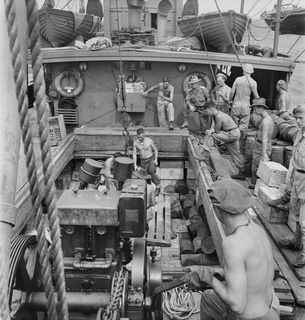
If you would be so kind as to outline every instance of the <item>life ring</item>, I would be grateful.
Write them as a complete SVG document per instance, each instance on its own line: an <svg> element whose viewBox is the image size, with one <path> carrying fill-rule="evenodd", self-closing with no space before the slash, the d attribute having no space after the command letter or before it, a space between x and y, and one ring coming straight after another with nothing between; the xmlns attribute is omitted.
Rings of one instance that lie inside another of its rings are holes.
<svg viewBox="0 0 305 320"><path fill-rule="evenodd" d="M203 81L203 85L205 86L208 91L210 91L212 87L212 83L210 79L205 73L201 72L193 72L189 74L185 77L185 78L183 82L183 89L185 94L190 89L189 85L189 81L191 77L195 75L196 76Z"/></svg>
<svg viewBox="0 0 305 320"><path fill-rule="evenodd" d="M56 77L54 81L54 85L56 90L61 96L66 97L75 97L79 95L83 90L84 86L84 82L79 72L67 71L65 71L56 76ZM63 88L61 83L64 78L70 78L70 76L74 78L77 84L77 88L69 87Z"/></svg>

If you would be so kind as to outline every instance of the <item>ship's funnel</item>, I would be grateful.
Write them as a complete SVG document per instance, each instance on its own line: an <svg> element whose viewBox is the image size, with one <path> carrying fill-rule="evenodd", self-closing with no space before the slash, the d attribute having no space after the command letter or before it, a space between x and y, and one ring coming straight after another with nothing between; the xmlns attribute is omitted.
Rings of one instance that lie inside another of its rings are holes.
<svg viewBox="0 0 305 320"><path fill-rule="evenodd" d="M158 10L157 29L157 38L159 43L166 38L167 28L167 19L168 15L172 9L172 5L171 1L167 0L161 0L158 6Z"/></svg>
<svg viewBox="0 0 305 320"><path fill-rule="evenodd" d="M128 24L133 27L137 30L140 30L141 28L141 14L142 8L144 4L144 0L127 0L128 8Z"/></svg>

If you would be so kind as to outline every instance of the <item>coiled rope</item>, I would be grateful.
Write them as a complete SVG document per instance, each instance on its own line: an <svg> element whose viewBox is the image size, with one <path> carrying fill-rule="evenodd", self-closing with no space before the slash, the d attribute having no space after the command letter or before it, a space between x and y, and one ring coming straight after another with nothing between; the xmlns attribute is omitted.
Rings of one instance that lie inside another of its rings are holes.
<svg viewBox="0 0 305 320"><path fill-rule="evenodd" d="M162 306L163 312L168 315L170 319L174 319L181 320L188 319L191 315L200 311L200 307L197 303L191 291L187 290L185 286L181 287L178 287L162 293L163 299Z"/></svg>
<svg viewBox="0 0 305 320"><path fill-rule="evenodd" d="M51 267L49 259L47 243L45 237L45 229L40 196L43 192L39 187L38 183L37 168L34 156L28 111L28 102L26 92L27 91L26 84L25 63L22 58L20 53L21 51L17 35L16 10L14 0L5 0L7 25L10 43L10 47L12 62L14 73L14 78L16 86L16 93L18 104L18 108L20 119L20 126L22 130L22 136L26 161L28 179L30 187L33 210L36 214L35 221L38 234L38 248L40 264L42 269L42 279L47 301L47 308L48 318L52 320L57 320L56 306L57 302L52 281Z"/></svg>
<svg viewBox="0 0 305 320"><path fill-rule="evenodd" d="M29 27L30 43L34 83L34 96L36 97L37 117L39 128L40 143L42 154L42 164L45 187L45 196L43 200L47 210L50 226L52 243L51 245L54 274L55 288L57 292L58 302L58 306L57 310L59 319L64 320L68 319L68 310L65 284L64 271L63 256L61 244L59 220L56 205L57 198L55 185L54 181L50 145L48 118L48 110L46 98L46 94L42 60L42 56L40 48L39 25L38 12L37 5L35 0L27 0L27 14Z"/></svg>

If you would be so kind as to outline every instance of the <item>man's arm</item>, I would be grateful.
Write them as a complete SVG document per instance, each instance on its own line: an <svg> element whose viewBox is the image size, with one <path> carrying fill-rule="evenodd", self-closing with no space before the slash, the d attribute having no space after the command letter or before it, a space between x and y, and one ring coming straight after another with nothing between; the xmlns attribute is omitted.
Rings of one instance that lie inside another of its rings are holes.
<svg viewBox="0 0 305 320"><path fill-rule="evenodd" d="M255 80L253 80L253 82L252 86L251 86L254 98L257 99L259 98L259 95L257 89L257 84Z"/></svg>
<svg viewBox="0 0 305 320"><path fill-rule="evenodd" d="M134 141L133 150L133 157L134 167L134 171L137 171L137 152L136 141Z"/></svg>
<svg viewBox="0 0 305 320"><path fill-rule="evenodd" d="M236 82L238 81L235 80L232 87L229 97L229 100L232 101L233 101L234 96L236 91Z"/></svg>
<svg viewBox="0 0 305 320"><path fill-rule="evenodd" d="M172 102L174 97L174 88L172 85L170 88L170 95L169 97L165 97L163 94L163 98L165 101Z"/></svg>
<svg viewBox="0 0 305 320"><path fill-rule="evenodd" d="M263 159L268 161L269 159L268 155L267 154L268 136L269 127L268 124L268 120L267 122L264 118L261 123L261 128L260 126L261 131L262 147Z"/></svg>
<svg viewBox="0 0 305 320"><path fill-rule="evenodd" d="M151 87L142 94L145 96L150 92L157 89L159 87L158 83L157 85L155 85Z"/></svg>
<svg viewBox="0 0 305 320"><path fill-rule="evenodd" d="M217 115L214 118L215 122L215 126L214 127L215 133L219 133L221 129L222 125L222 121L223 122L221 117Z"/></svg>

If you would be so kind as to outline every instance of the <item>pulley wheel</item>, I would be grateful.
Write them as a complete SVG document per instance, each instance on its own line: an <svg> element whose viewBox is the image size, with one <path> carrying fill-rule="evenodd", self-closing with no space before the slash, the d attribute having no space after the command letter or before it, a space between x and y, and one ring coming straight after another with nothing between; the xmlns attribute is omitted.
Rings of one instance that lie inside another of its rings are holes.
<svg viewBox="0 0 305 320"><path fill-rule="evenodd" d="M134 288L143 287L146 279L146 265L147 261L146 244L146 240L142 239L136 239L134 240L133 249L133 257L132 261L131 278L131 284Z"/></svg>

